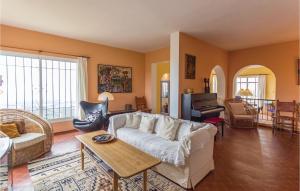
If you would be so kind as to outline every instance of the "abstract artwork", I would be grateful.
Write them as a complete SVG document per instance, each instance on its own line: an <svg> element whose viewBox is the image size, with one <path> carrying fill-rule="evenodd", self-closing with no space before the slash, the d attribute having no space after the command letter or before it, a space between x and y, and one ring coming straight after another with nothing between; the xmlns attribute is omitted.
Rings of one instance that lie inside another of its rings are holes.
<svg viewBox="0 0 300 191"><path fill-rule="evenodd" d="M187 54L185 56L185 79L195 79L196 71L196 56L191 55Z"/></svg>
<svg viewBox="0 0 300 191"><path fill-rule="evenodd" d="M124 67L118 66L106 65L98 64L98 93L101 93L106 91L112 93L128 93L132 92L132 68L130 67Z"/></svg>

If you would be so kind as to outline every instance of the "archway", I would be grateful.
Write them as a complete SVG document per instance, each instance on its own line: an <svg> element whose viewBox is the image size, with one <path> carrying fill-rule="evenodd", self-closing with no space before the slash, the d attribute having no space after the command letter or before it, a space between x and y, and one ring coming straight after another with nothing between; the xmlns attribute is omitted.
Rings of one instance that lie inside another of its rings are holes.
<svg viewBox="0 0 300 191"><path fill-rule="evenodd" d="M247 66L242 68L234 75L233 82L233 91L232 93L233 97L239 96L243 96L244 95L240 95L241 91L242 90L246 90L246 89L250 91L250 93L247 97L247 98L256 99L263 99L274 100L276 97L276 77L272 70L262 65L249 65Z"/></svg>
<svg viewBox="0 0 300 191"><path fill-rule="evenodd" d="M234 75L233 82L233 91L232 93L233 97L239 97L246 101L256 108L258 112L258 119L259 124L263 125L272 126L272 115L275 109L276 89L276 76L272 70L262 65L249 65L242 68Z"/></svg>
<svg viewBox="0 0 300 191"><path fill-rule="evenodd" d="M161 113L161 82L162 80L169 81L165 79L162 78L167 76L165 74L167 73L169 78L170 69L170 65L169 61L161 61L163 62L152 63L151 66L151 105L152 113Z"/></svg>
<svg viewBox="0 0 300 191"><path fill-rule="evenodd" d="M223 70L221 66L217 65L212 69L210 77L210 91L213 93L217 93L218 101L218 103L223 105L224 99L225 101L226 93L226 84L225 75Z"/></svg>

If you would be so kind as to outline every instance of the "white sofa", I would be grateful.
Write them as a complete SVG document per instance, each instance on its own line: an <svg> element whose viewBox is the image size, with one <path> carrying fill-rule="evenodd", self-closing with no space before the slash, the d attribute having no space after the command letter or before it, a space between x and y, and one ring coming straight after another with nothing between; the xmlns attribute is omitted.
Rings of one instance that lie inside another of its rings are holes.
<svg viewBox="0 0 300 191"><path fill-rule="evenodd" d="M181 186L188 189L192 188L212 170L214 169L213 151L214 141L214 137L217 131L216 127L210 124L193 122L185 120L175 119L179 121L179 127L177 131L175 140L172 141L162 138L156 134L158 126L163 115L157 114L151 114L139 112L134 113L143 116L147 115L154 116L156 120L153 134L143 132L138 129L125 127L126 119L126 114L117 115L110 117L110 121L108 131L120 139L138 148L151 155L160 159L162 163L152 169L180 185Z"/></svg>

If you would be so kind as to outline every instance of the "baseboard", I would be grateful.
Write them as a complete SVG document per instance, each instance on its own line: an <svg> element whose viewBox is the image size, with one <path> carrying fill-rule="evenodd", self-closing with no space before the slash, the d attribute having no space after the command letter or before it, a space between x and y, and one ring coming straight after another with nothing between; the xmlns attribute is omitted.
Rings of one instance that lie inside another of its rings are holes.
<svg viewBox="0 0 300 191"><path fill-rule="evenodd" d="M79 131L76 129L72 129L65 131L55 132L52 134L57 135L68 133L75 132Z"/></svg>

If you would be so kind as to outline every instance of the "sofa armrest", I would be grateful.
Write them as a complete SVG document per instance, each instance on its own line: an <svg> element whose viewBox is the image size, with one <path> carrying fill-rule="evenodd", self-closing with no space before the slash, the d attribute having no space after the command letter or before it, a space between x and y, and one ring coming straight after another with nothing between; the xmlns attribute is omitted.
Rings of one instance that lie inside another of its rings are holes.
<svg viewBox="0 0 300 191"><path fill-rule="evenodd" d="M210 140L214 140L214 136L215 136L217 132L217 128L214 125L207 123L204 127L197 130L193 132L191 132L190 137L191 142L191 146L190 153L192 153L198 150L203 148Z"/></svg>
<svg viewBox="0 0 300 191"><path fill-rule="evenodd" d="M179 152L183 152L186 157L187 157L191 154L205 147L205 145L209 143L210 141L214 139L215 134L217 133L217 129L214 125L210 124L207 123L205 126L194 131L193 131L188 135L181 141L180 140Z"/></svg>
<svg viewBox="0 0 300 191"><path fill-rule="evenodd" d="M126 121L126 114L118 114L120 115L115 115L110 117L109 119L109 123L108 132L114 135L114 136L118 136L117 135L116 133L117 129L121 128L125 125Z"/></svg>

